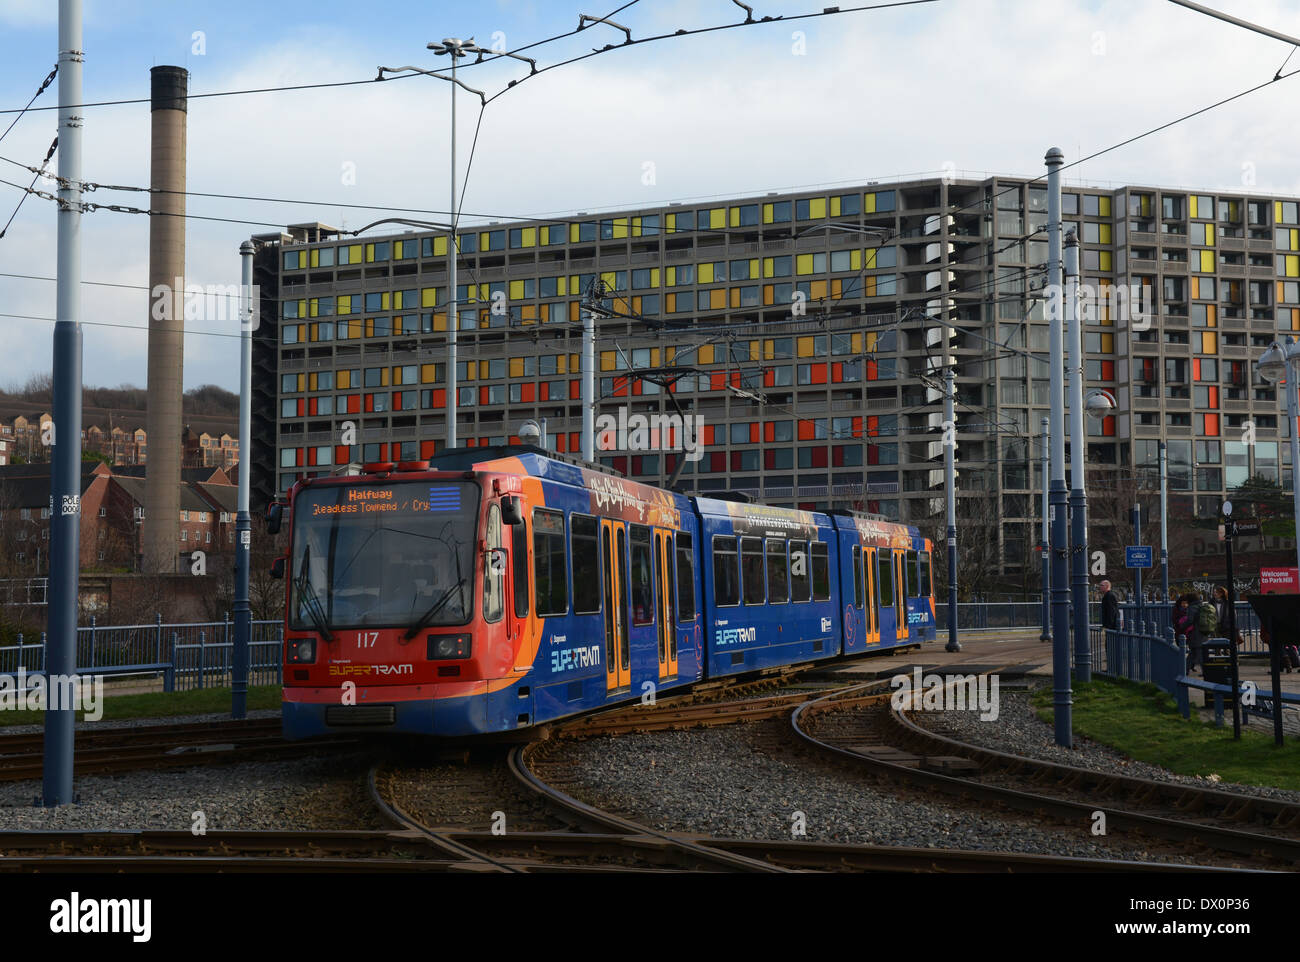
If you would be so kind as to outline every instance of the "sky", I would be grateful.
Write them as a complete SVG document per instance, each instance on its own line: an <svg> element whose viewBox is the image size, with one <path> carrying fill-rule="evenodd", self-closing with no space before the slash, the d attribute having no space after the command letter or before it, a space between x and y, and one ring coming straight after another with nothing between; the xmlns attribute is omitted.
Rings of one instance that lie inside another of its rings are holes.
<svg viewBox="0 0 1300 962"><path fill-rule="evenodd" d="M795 20L823 9L825 0L753 0L754 16L787 19L621 48L624 32L603 24L527 51L543 67L612 43L616 49L518 82L483 111L463 202L464 222L612 209L945 173L1042 175L1045 150L1059 145L1069 163L1263 83L1264 89L1066 170L1065 183L1154 185L1300 195L1300 124L1295 123L1300 76L1268 84L1293 47L1163 0L949 0ZM149 68L173 63L190 69L190 94L373 79L379 66L446 67L425 45L452 36L513 50L574 30L580 14L608 15L621 0L270 3L241 0L84 0L84 102L144 98L144 103L86 107L82 180L143 187L149 183ZM238 284L240 242L281 225L313 220L352 230L389 214L339 206L373 205L445 212L449 206L450 83L418 75L383 83L191 99L188 117L188 189L309 204L189 197L189 214L257 223L187 220L187 281L204 286ZM146 385L148 217L101 210L83 216L83 279L103 286L83 286L84 382L93 386ZM55 276L56 207L30 195L0 242L0 388L18 385L51 367L55 283L5 275ZM57 60L57 0L0 0L0 110L24 107ZM744 11L730 0L639 0L611 17L635 38L744 21ZM193 320L186 338L185 384L238 388L237 318ZM52 109L29 111L0 142L0 158L39 165L58 127ZM1207 0L1207 5L1290 35L1300 35L1300 0ZM461 69L460 79L490 96L529 75L527 65L505 59ZM476 96L462 91L457 98L458 179L464 180L479 109ZM87 201L144 207L145 194L99 189ZM0 227L24 195L0 183ZM0 179L26 185L32 174L1 159ZM33 107L57 106L56 84ZM0 113L0 133L14 119Z"/></svg>

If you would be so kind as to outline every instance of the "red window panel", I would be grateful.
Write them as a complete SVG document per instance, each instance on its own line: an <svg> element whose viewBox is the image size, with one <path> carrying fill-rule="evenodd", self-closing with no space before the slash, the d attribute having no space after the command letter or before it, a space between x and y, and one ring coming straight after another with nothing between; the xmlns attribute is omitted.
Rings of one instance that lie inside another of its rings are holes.
<svg viewBox="0 0 1300 962"><path fill-rule="evenodd" d="M1102 430L1103 436L1115 436L1116 432L1116 416L1106 416L1102 422Z"/></svg>
<svg viewBox="0 0 1300 962"><path fill-rule="evenodd" d="M764 440L767 442L774 442L774 422L764 422Z"/></svg>
<svg viewBox="0 0 1300 962"><path fill-rule="evenodd" d="M364 397L364 408L365 412L370 413L374 411L374 394L366 394Z"/></svg>
<svg viewBox="0 0 1300 962"><path fill-rule="evenodd" d="M775 387L775 373L773 369L764 370L764 387Z"/></svg>
<svg viewBox="0 0 1300 962"><path fill-rule="evenodd" d="M356 394L347 396L348 413L361 413L361 398L360 394Z"/></svg>
<svg viewBox="0 0 1300 962"><path fill-rule="evenodd" d="M345 465L351 461L351 450L349 446L339 445L335 447L334 462L338 465Z"/></svg>
<svg viewBox="0 0 1300 962"><path fill-rule="evenodd" d="M742 463L742 452L734 451L731 454L731 469L734 473L743 470Z"/></svg>
<svg viewBox="0 0 1300 962"><path fill-rule="evenodd" d="M758 443L760 439L759 433L760 431L760 426L758 422L751 422L750 427L750 439L751 443Z"/></svg>
<svg viewBox="0 0 1300 962"><path fill-rule="evenodd" d="M827 383L827 364L823 363L821 364L815 364L810 366L810 371L811 383L816 384L823 384Z"/></svg>
<svg viewBox="0 0 1300 962"><path fill-rule="evenodd" d="M810 440L814 439L814 425L812 421L808 420L800 420L798 423L798 440Z"/></svg>
<svg viewBox="0 0 1300 962"><path fill-rule="evenodd" d="M826 447L823 446L812 449L812 459L813 467L822 468L827 467L828 463L828 456Z"/></svg>
<svg viewBox="0 0 1300 962"><path fill-rule="evenodd" d="M430 440L423 440L420 445L420 456L423 461L431 458L436 454L436 441Z"/></svg>
<svg viewBox="0 0 1300 962"><path fill-rule="evenodd" d="M631 381L632 395L642 395L642 381L638 378Z"/></svg>
<svg viewBox="0 0 1300 962"><path fill-rule="evenodd" d="M317 415L318 400L315 396L308 399L307 407L308 415L313 416Z"/></svg>
<svg viewBox="0 0 1300 962"><path fill-rule="evenodd" d="M569 450L573 452L577 452L581 450L581 444L579 434L578 432L571 432L569 435Z"/></svg>
<svg viewBox="0 0 1300 962"><path fill-rule="evenodd" d="M619 456L614 459L614 463L613 465L615 469L626 475L628 472L628 458L625 456Z"/></svg>
<svg viewBox="0 0 1300 962"><path fill-rule="evenodd" d="M521 386L521 397L523 402L528 403L533 403L536 399L536 385L532 383L526 383Z"/></svg>
<svg viewBox="0 0 1300 962"><path fill-rule="evenodd" d="M854 416L852 423L852 432L854 437L861 437L863 430L863 418L860 416Z"/></svg>
<svg viewBox="0 0 1300 962"><path fill-rule="evenodd" d="M1115 361L1102 361L1102 377L1104 380L1113 381L1115 377Z"/></svg>
<svg viewBox="0 0 1300 962"><path fill-rule="evenodd" d="M581 385L580 380L574 379L569 381L569 398L581 398Z"/></svg>
<svg viewBox="0 0 1300 962"><path fill-rule="evenodd" d="M775 451L771 449L764 450L764 470L775 470Z"/></svg>
<svg viewBox="0 0 1300 962"><path fill-rule="evenodd" d="M541 401L545 401L549 400L549 382L541 382L539 386L538 399Z"/></svg>
<svg viewBox="0 0 1300 962"><path fill-rule="evenodd" d="M715 439L715 425L704 425L703 438L703 442L707 445L713 445L717 443Z"/></svg>
<svg viewBox="0 0 1300 962"><path fill-rule="evenodd" d="M1218 409L1220 405L1219 402L1219 386L1210 386L1208 389L1208 398L1209 402L1208 406L1211 408Z"/></svg>
<svg viewBox="0 0 1300 962"><path fill-rule="evenodd" d="M865 375L866 379L871 381L878 380L878 361L868 359L865 364Z"/></svg>
<svg viewBox="0 0 1300 962"><path fill-rule="evenodd" d="M1207 413L1203 415L1203 434L1207 436L1214 437L1220 436L1220 415L1216 414Z"/></svg>
<svg viewBox="0 0 1300 962"><path fill-rule="evenodd" d="M669 477L676 469L679 455L673 454L665 454L665 469Z"/></svg>
<svg viewBox="0 0 1300 962"><path fill-rule="evenodd" d="M842 373L842 362L834 362L832 366L831 379L832 381L837 383L842 382L843 378Z"/></svg>
<svg viewBox="0 0 1300 962"><path fill-rule="evenodd" d="M723 391L726 387L726 376L725 372L715 372L711 374L711 390L716 391Z"/></svg>
<svg viewBox="0 0 1300 962"><path fill-rule="evenodd" d="M297 401L297 416L301 417L305 415L305 399L299 398Z"/></svg>
<svg viewBox="0 0 1300 962"><path fill-rule="evenodd" d="M844 452L847 445L835 445L832 449L832 464L836 467L842 467L844 464Z"/></svg>
<svg viewBox="0 0 1300 962"><path fill-rule="evenodd" d="M464 439L464 445L470 447L476 447L476 439L472 438L473 437Z"/></svg>
<svg viewBox="0 0 1300 962"><path fill-rule="evenodd" d="M432 401L435 408L444 408L446 405L446 390L442 388L434 389Z"/></svg>
<svg viewBox="0 0 1300 962"><path fill-rule="evenodd" d="M880 463L879 458L879 449L877 445L872 444L867 446L866 456L866 461L868 465L877 465Z"/></svg>
<svg viewBox="0 0 1300 962"><path fill-rule="evenodd" d="M741 372L737 370L730 373L730 381L732 387L740 388L742 386L741 381Z"/></svg>
<svg viewBox="0 0 1300 962"><path fill-rule="evenodd" d="M555 437L556 450L563 453L567 453L568 446L567 441L569 437L565 434L561 433Z"/></svg>
<svg viewBox="0 0 1300 962"><path fill-rule="evenodd" d="M874 437L879 435L879 420L877 416L869 416L865 419L866 423L866 436L870 436Z"/></svg>
<svg viewBox="0 0 1300 962"><path fill-rule="evenodd" d="M392 442L390 445L390 460L396 462L401 460L401 442Z"/></svg>
<svg viewBox="0 0 1300 962"><path fill-rule="evenodd" d="M642 456L631 456L631 472L633 476L641 476L643 469Z"/></svg>
<svg viewBox="0 0 1300 962"><path fill-rule="evenodd" d="M398 411L402 410L402 396L401 392L393 392L391 400L392 410L394 411Z"/></svg>
<svg viewBox="0 0 1300 962"><path fill-rule="evenodd" d="M725 452L710 452L709 456L710 462L710 472L717 473L725 472L726 466Z"/></svg>
<svg viewBox="0 0 1300 962"><path fill-rule="evenodd" d="M1193 380L1201 380L1201 358L1194 358L1192 365Z"/></svg>
<svg viewBox="0 0 1300 962"><path fill-rule="evenodd" d="M316 466L317 462L317 452L315 447L306 448L307 466Z"/></svg>
<svg viewBox="0 0 1300 962"><path fill-rule="evenodd" d="M296 466L300 467L304 465L304 449L299 447L296 451Z"/></svg>
<svg viewBox="0 0 1300 962"><path fill-rule="evenodd" d="M809 511L815 511L816 507L814 502L801 502L798 506L798 510Z"/></svg>
<svg viewBox="0 0 1300 962"><path fill-rule="evenodd" d="M480 396L479 403L485 406L489 404L489 388L486 386L480 386Z"/></svg>

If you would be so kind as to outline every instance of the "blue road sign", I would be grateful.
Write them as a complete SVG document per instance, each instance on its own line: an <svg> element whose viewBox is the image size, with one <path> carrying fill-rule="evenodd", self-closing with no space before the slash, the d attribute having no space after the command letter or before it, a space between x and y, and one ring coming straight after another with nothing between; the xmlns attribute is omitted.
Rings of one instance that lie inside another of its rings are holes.
<svg viewBox="0 0 1300 962"><path fill-rule="evenodd" d="M1126 568L1153 568L1153 546L1126 546L1125 555Z"/></svg>

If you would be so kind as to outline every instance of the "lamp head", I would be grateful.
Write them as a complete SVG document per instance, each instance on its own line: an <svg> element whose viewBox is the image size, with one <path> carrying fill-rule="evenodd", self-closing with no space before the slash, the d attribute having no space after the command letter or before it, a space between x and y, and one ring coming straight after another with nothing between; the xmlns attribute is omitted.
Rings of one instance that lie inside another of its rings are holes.
<svg viewBox="0 0 1300 962"><path fill-rule="evenodd" d="M1256 362L1256 367L1259 374L1263 379L1271 383L1277 383L1285 377L1287 366L1287 351L1276 339Z"/></svg>
<svg viewBox="0 0 1300 962"><path fill-rule="evenodd" d="M1085 399L1085 409L1087 414L1094 419L1101 420L1113 413L1116 407L1115 399L1109 392L1102 390L1094 390L1089 393Z"/></svg>

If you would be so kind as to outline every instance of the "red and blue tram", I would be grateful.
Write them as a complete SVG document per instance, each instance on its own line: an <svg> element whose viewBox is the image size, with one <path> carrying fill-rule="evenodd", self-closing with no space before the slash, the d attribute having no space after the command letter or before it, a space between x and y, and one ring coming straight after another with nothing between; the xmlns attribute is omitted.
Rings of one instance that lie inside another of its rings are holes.
<svg viewBox="0 0 1300 962"><path fill-rule="evenodd" d="M290 531L283 675L283 731L291 739L351 730L462 737L510 731L724 675L917 644L936 637L930 543L914 528L846 512L826 514L671 492L529 446L456 449L427 462L368 465L362 474L299 481L289 492Z"/></svg>

